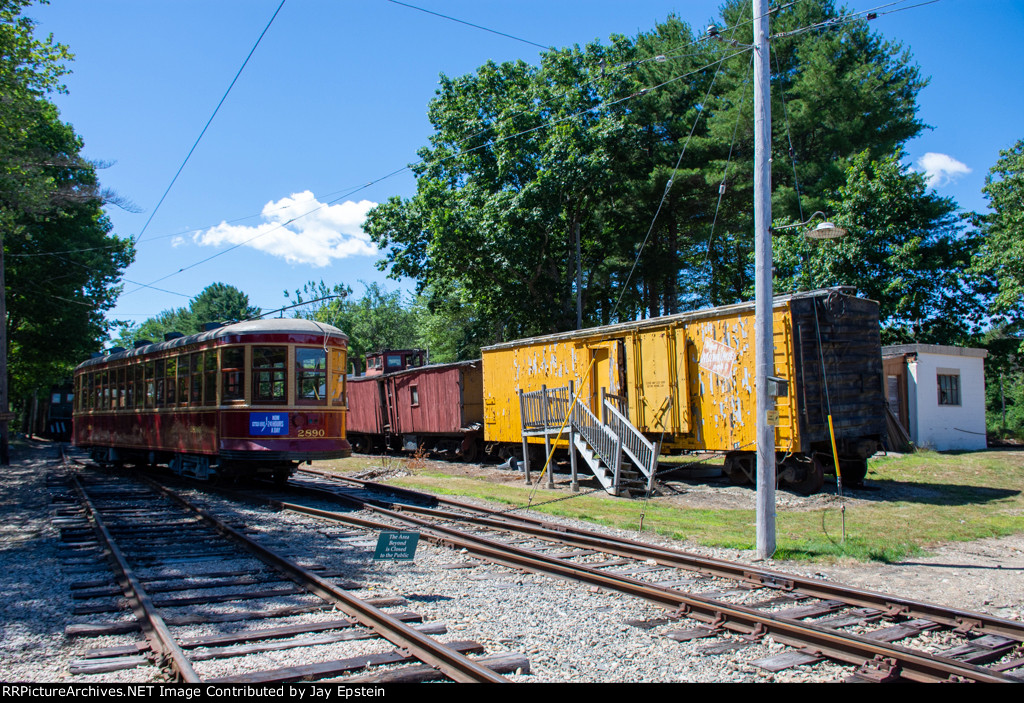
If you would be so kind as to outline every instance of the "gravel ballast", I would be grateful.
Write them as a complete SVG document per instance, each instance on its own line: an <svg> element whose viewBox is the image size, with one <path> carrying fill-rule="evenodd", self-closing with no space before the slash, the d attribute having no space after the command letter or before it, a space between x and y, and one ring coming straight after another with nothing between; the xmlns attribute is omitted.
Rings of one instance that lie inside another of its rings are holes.
<svg viewBox="0 0 1024 703"><path fill-rule="evenodd" d="M750 662L785 649L768 638L752 646L715 655L705 652L711 639L679 643L665 637L666 631L694 624L671 619L666 611L636 599L586 586L479 562L464 553L420 543L414 562L374 562L371 542L337 537L348 529L300 516L233 506L234 512L253 524L261 541L289 544L291 555L306 555L365 587L353 593L364 598L404 596L409 602L400 609L416 610L429 622L442 622L449 631L441 641L476 640L491 654L513 651L528 656L531 672L507 676L517 682L719 682L838 681L848 676L852 669L827 662L770 674ZM91 676L70 674L69 664L93 647L125 645L136 641L138 635L69 639L63 633L68 623L89 621L89 617L71 616L70 583L96 576L66 572L58 557L59 534L53 525L47 474L56 457L55 445L33 442L34 450L15 457L0 481L0 677L7 682L140 682L161 680L157 668L145 667ZM1017 537L943 546L930 556L891 566L848 564L829 566L769 562L763 565L917 599L938 602L1024 621L1024 537ZM725 559L752 562L753 553L676 544L677 548ZM204 678L231 674L237 667L226 660L212 660L196 666ZM268 653L252 664L267 668L297 664L286 651ZM325 646L317 660L351 655L353 644ZM212 508L224 504L215 498L194 493L192 497ZM356 643L365 652L382 650L381 642ZM304 621L301 616L272 622L275 626ZM208 634L217 628L202 626L187 634Z"/></svg>

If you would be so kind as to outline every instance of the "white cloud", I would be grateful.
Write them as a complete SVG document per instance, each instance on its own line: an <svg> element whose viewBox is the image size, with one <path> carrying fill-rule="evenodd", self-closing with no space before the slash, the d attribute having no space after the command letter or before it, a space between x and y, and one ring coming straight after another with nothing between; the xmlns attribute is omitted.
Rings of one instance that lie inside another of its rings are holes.
<svg viewBox="0 0 1024 703"><path fill-rule="evenodd" d="M946 154L928 152L917 161L917 165L924 171L924 176L929 186L934 187L939 187L955 181L964 175L971 173L972 169L963 163Z"/></svg>
<svg viewBox="0 0 1024 703"><path fill-rule="evenodd" d="M180 246L185 243L185 238L181 236L176 236L172 238L171 243L172 248L176 248Z"/></svg>
<svg viewBox="0 0 1024 703"><path fill-rule="evenodd" d="M265 222L253 227L235 226L224 223L193 235L193 240L202 245L242 244L284 259L290 263L304 263L319 267L327 266L332 260L361 255L372 256L378 251L362 228L368 211L378 204L367 200L329 205L318 202L311 191L304 191L265 205L261 215Z"/></svg>

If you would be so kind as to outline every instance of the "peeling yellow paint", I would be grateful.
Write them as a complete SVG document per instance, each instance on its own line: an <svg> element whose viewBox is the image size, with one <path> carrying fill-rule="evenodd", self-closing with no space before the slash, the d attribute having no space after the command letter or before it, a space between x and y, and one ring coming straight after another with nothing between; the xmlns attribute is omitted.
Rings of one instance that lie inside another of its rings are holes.
<svg viewBox="0 0 1024 703"><path fill-rule="evenodd" d="M754 337L753 310L685 322L677 317L643 321L631 327L598 328L560 335L559 339L541 338L483 349L485 398L504 409L484 423L487 442L521 442L518 390L526 392L567 386L571 380L577 388L592 360L595 366L580 397L600 416L600 391L624 397L630 422L662 443L664 449L721 450L753 446L755 440ZM775 341L775 376L793 380L791 337L778 331L791 328L789 303L782 303L774 309ZM796 398L791 396L778 402L777 450L796 451L799 446ZM718 345L719 371L732 363L728 375L715 374L701 365L704 345Z"/></svg>

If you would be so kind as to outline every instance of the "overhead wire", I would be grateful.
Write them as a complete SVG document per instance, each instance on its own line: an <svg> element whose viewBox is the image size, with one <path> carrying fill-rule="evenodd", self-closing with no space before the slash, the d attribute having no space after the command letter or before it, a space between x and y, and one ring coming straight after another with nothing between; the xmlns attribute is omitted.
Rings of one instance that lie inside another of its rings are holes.
<svg viewBox="0 0 1024 703"><path fill-rule="evenodd" d="M637 266L673 184L686 151L706 106L725 58L718 62L715 74L710 83L704 100L698 107L698 111L693 124L674 167L672 174L666 183L664 190L649 227L635 258L629 273L623 283L617 300L610 316L614 317ZM750 48L746 48L726 58L753 50Z"/></svg>
<svg viewBox="0 0 1024 703"><path fill-rule="evenodd" d="M468 149L464 149L435 161L441 162L483 149L557 125L603 108L608 108L652 92L718 65L732 57L750 50L742 49L730 55L723 57L702 67L675 77L656 85L641 89L621 98L589 107L561 118L547 121L543 124L492 140ZM249 238L230 247L154 280L147 284L138 284L143 287L147 287L219 257L287 226L298 220L313 214L332 204L402 172L410 170L422 164L428 163L430 159L422 159L414 163L391 172L366 184L356 187L331 201L322 204L287 221ZM122 296L137 292L139 288L122 293Z"/></svg>
<svg viewBox="0 0 1024 703"><path fill-rule="evenodd" d="M192 155L215 117L257 48L285 4L286 0L282 0L254 44L226 90L190 149L188 153L138 234L132 240L136 242L140 240Z"/></svg>
<svg viewBox="0 0 1024 703"><path fill-rule="evenodd" d="M917 4L881 12L879 10L907 2L910 0L896 0L888 3L827 20L786 32L770 36L771 40L795 36L819 29L839 27L857 20L863 15L870 20L881 16L940 2L937 0L926 0Z"/></svg>
<svg viewBox="0 0 1024 703"><path fill-rule="evenodd" d="M447 15L397 0L388 0L389 2L455 22L508 38L543 49L550 49L554 47L544 45L503 32L479 25Z"/></svg>
<svg viewBox="0 0 1024 703"><path fill-rule="evenodd" d="M249 243L254 240L271 233L271 232L276 231L302 217L312 214L326 206L334 203L343 198L348 197L360 191L398 174L412 169L426 162L425 159L413 163L405 167L395 170L390 173L357 187L354 187L333 200L329 201L326 203L322 204L316 208L274 228L265 232L258 234L253 237L206 258L182 268L165 276L150 282L155 283L161 281L206 262L223 254L236 249ZM415 9L433 14L438 14L438 16L472 26L482 30L499 34L522 41L520 38L509 35L484 27L480 26L450 17L429 11L406 3L396 2L396 4L400 4ZM681 58L688 55L674 55L670 56L661 55L642 60L639 62L628 62L624 64L620 64L615 68L624 66L629 67L634 67L651 60L657 60L660 58ZM670 81L665 83L645 89L639 93L635 93L623 99L623 100L632 98L649 91L658 89L674 81ZM692 41L675 48L678 50L684 49L694 45L702 41L702 38L697 38ZM487 131L487 128L472 135L468 135L458 142L455 145L461 144ZM198 231L195 229L190 229L181 233L164 235L161 238L176 236L180 236L188 233ZM257 214L235 219L231 221L232 223L259 216L263 214L262 212ZM136 292L144 287L149 287L149 284L138 284L140 287L124 293L122 295L130 294ZM595 106L593 107L570 116L567 119L577 116L580 114L585 114L595 109L600 106ZM552 98L548 101L541 103L543 105L552 102L558 98L569 94L570 91L566 91L562 96L557 96ZM522 135L535 130L526 130L518 134L510 135L505 138L511 138ZM505 120L510 119L526 111L521 111L510 115L503 116ZM488 144L483 144L473 149L460 151L459 153L469 153L477 148L484 148ZM734 31L737 28L749 23L752 19L734 26ZM677 78L676 81L693 74L685 74ZM607 106L613 106L622 100L610 103ZM715 64L714 63L697 70L703 70ZM549 49L552 47L547 47L537 44L541 48ZM460 154L456 154L446 158L453 158ZM500 143L500 139L499 142L490 142L493 143ZM771 13L776 10L770 10ZM394 2L396 0L388 0ZM271 22L274 21L272 17ZM267 27L269 29L269 22ZM282 0L282 6L284 1ZM532 43L531 41L526 43ZM253 49L255 51L255 45ZM138 239L134 240L138 242ZM278 10L280 10L279 6ZM144 226L143 230L145 230ZM148 227L148 220L147 225Z"/></svg>
<svg viewBox="0 0 1024 703"><path fill-rule="evenodd" d="M438 160L438 162L454 158L481 149L487 148L511 139L523 136L539 130L544 129L595 111L599 109L611 107L626 101L646 94L654 90L659 89L707 69L712 66L716 66L716 76L717 76L723 62L734 56L750 51L750 47L744 47L739 49L734 53L710 63L694 71L686 73L657 85L642 89L624 97L614 101L600 103L594 106L589 107L567 116L554 120L549 121L544 124L493 140L488 141L469 149L464 149ZM153 284L161 281L207 262L222 255L246 245L259 238L285 227L302 218L310 215L344 198L346 198L403 172L411 170L430 161L429 159L422 159L418 161L401 168L396 169L389 173L359 186L355 186L338 197L330 201L321 204L317 207L311 210L301 214L269 230L260 233L250 238L212 255L201 260L180 268L176 271L170 273L147 284L137 283L133 283L139 287L121 294L123 295L131 294L145 287L152 287ZM623 290L620 295L615 307L616 312L619 305L626 287L634 272L644 247L650 236L654 224L667 196L672 183L672 178L668 183L652 222L651 227L646 235L643 243L629 275L623 285ZM450 17L439 15L440 16L472 26L482 30L502 34L504 34L488 28L479 26ZM787 8L802 0L794 0L794 1L775 8L770 8L766 14L771 14ZM737 29L753 22L753 18L752 18L731 26L732 34L734 36ZM700 111L695 121L694 128L703 114L704 103L702 103L699 109ZM906 0L899 0L895 2L880 6L876 9L887 7L908 1ZM678 169L686 146L681 154L673 173L673 178ZM464 138L458 144L477 136L485 130L480 130L482 131ZM396 4L400 4L429 13L429 11L404 3L396 2ZM875 10L865 10L850 16L854 17L857 15L873 12ZM930 4L939 0L930 0L911 7ZM811 29L817 26L823 26L829 23L819 23L815 25L810 25L807 29ZM696 43L701 40L694 40L696 41L680 46L681 49ZM248 219L259 215L250 215L240 219ZM692 129L689 137L688 135L687 144L694 131ZM516 40L520 38L509 35L505 35ZM658 57L652 57L646 60L657 60ZM549 48L538 44L541 48ZM163 235L166 236L178 236L176 235ZM714 85L714 77L711 84ZM388 0L394 3L395 0ZM909 8L898 8L900 9L910 9ZM630 65L628 63L620 65ZM834 20L831 24L835 24Z"/></svg>

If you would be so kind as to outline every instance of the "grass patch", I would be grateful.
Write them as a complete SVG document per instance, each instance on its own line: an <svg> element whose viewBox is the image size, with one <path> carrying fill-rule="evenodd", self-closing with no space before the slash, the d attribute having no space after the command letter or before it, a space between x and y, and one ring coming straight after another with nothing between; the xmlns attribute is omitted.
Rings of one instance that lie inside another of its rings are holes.
<svg viewBox="0 0 1024 703"><path fill-rule="evenodd" d="M940 543L1024 533L1024 452L995 451L970 453L921 452L911 456L874 458L869 464L868 484L879 490L854 492L845 512L845 541L842 537L842 514L835 503L819 508L790 510L780 507L776 519L778 558L819 561L850 558L862 561L894 562ZM756 511L752 510L713 510L696 507L678 507L656 499L649 502L611 498L602 492L573 494L565 490L532 489L524 485L510 485L446 473L444 465L433 461L429 467L415 466L414 459L405 468L413 474L392 480L394 484L444 495L472 497L628 530L642 530L711 547L754 549Z"/></svg>

